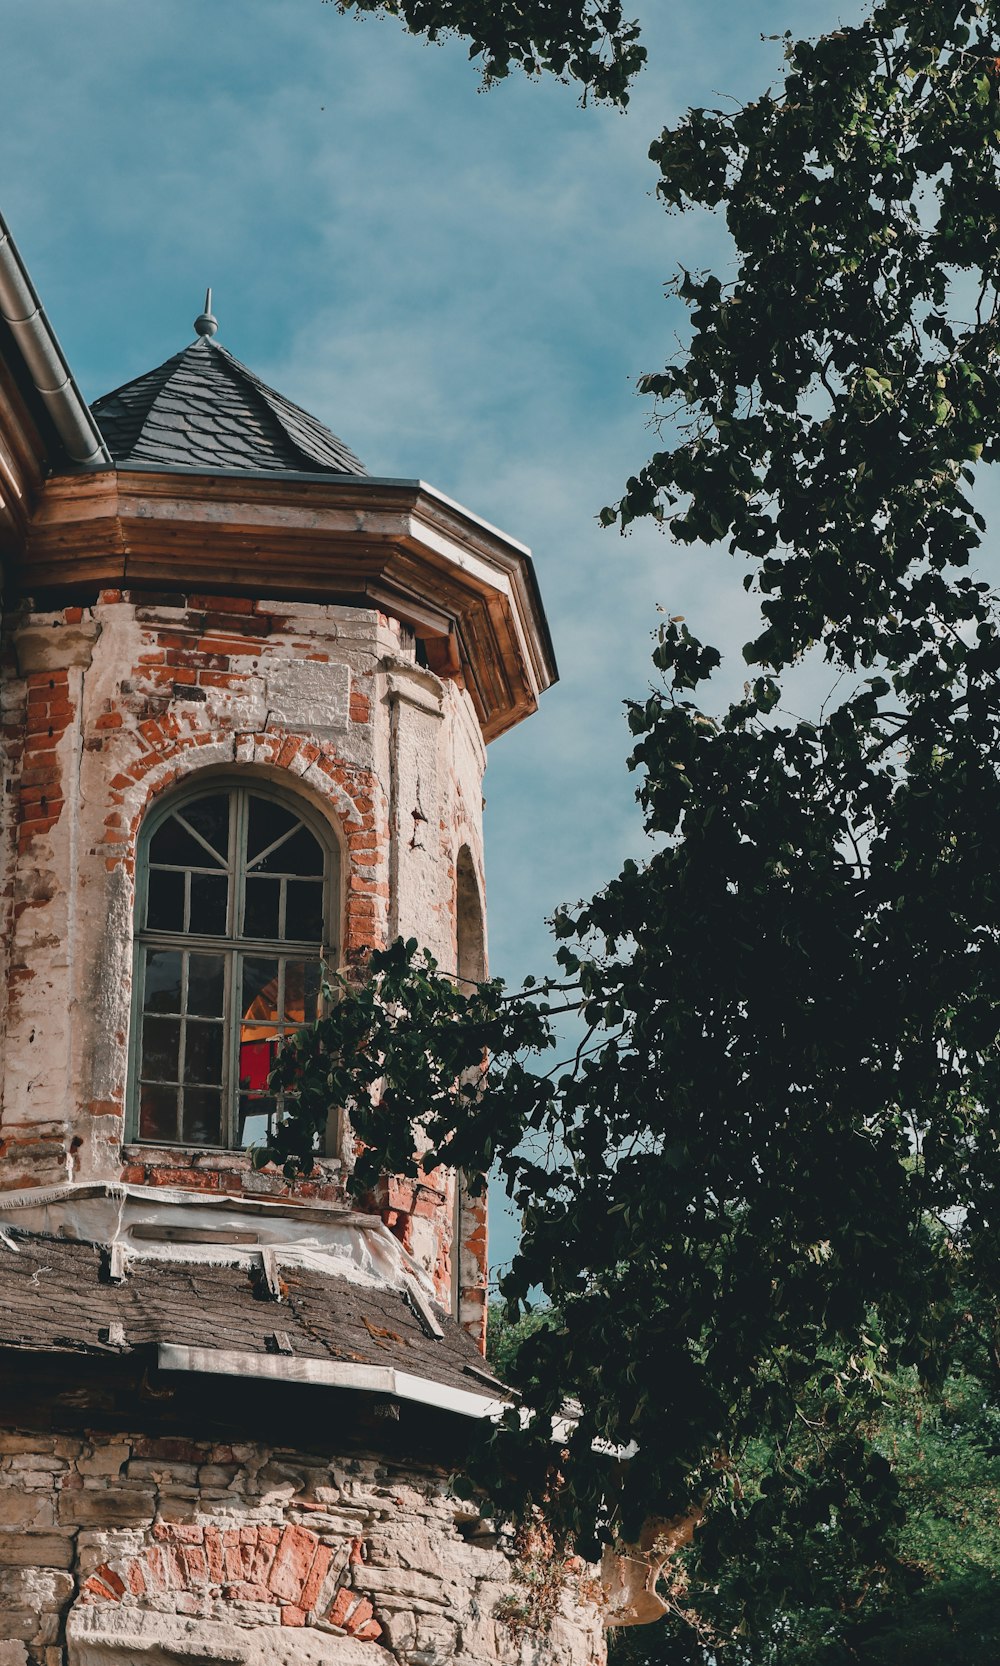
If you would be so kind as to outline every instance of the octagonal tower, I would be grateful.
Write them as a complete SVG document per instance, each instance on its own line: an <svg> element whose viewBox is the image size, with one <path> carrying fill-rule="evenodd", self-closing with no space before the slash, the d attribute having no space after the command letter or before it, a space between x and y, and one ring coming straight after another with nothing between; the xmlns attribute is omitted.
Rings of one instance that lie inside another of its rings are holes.
<svg viewBox="0 0 1000 1666"><path fill-rule="evenodd" d="M415 937L460 977L485 975L481 783L487 742L532 712L556 670L528 550L420 481L372 478L347 445L252 374L218 342L209 301L190 347L86 408L12 242L0 221L0 532L5 578L2 677L2 969L4 1046L0 1092L0 1356L0 1642L5 1664L191 1659L361 1662L388 1648L400 1662L517 1660L525 1640L503 1615L512 1566L476 1513L447 1490L468 1429L503 1400L484 1363L486 1217L441 1171L404 1183L389 1175L365 1209L346 1198L351 1134L334 1113L314 1175L291 1187L277 1171L255 1172L246 1151L282 1112L267 1083L276 1048L319 1009L323 965L349 969L398 934ZM561 1615L538 1646L553 1662L584 1662L598 1646L596 1616L568 1576Z"/></svg>

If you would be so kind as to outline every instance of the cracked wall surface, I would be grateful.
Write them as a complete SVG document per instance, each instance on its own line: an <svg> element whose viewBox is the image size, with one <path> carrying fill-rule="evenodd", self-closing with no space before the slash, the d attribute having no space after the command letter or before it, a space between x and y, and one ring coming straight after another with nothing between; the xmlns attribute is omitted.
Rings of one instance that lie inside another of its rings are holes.
<svg viewBox="0 0 1000 1666"><path fill-rule="evenodd" d="M45 1434L29 1430L0 1433L0 1663L4 1666L124 1666L130 1660L329 1661L339 1666L374 1666L389 1657L401 1666L482 1665L586 1666L603 1658L600 1615L587 1588L571 1570L548 1632L514 1631L501 1618L512 1582L511 1553L472 1506L453 1497L440 1467L361 1452L339 1457L274 1446L119 1433Z"/></svg>
<svg viewBox="0 0 1000 1666"><path fill-rule="evenodd" d="M397 933L418 938L448 971L459 967L457 871L472 871L482 897L482 778L486 752L470 698L458 678L442 679L420 663L408 628L372 608L223 596L104 590L96 602L46 611L24 604L6 618L0 673L3 865L3 1062L0 1083L0 1191L75 1180L126 1178L134 1183L287 1195L279 1173L253 1174L245 1155L139 1144L129 1138L127 1105L136 843L143 817L163 793L225 771L299 795L322 815L342 856L336 964L349 970ZM485 1311L485 1224L474 1208L456 1212L452 1177L438 1173L420 1188L395 1186L381 1203L386 1220L435 1279L440 1295L481 1338ZM298 1186L297 1196L333 1201L342 1197L340 1153L334 1147L318 1176ZM455 1222L466 1250L455 1255Z"/></svg>
<svg viewBox="0 0 1000 1666"><path fill-rule="evenodd" d="M438 675L421 661L409 629L375 607L105 589L92 602L8 609L0 652L0 990L0 1195L76 1180L226 1197L248 1195L333 1207L344 1202L350 1138L333 1141L313 1176L291 1188L278 1172L254 1172L246 1153L141 1143L129 1136L128 1095L137 842L145 814L174 788L237 776L300 796L324 819L341 857L336 963L350 973L396 933L417 937L449 972L485 972L482 812L483 736L459 671ZM192 1437L154 1432L134 1412L172 1403L152 1353L123 1409L109 1387L112 1339L59 1355L36 1402L22 1375L45 1351L8 1335L0 1374L0 1666L167 1666L185 1658L244 1666L374 1666L389 1657L400 1666L587 1666L603 1660L601 1613L576 1572L568 1569L559 1611L544 1631L508 1623L518 1567L510 1545L449 1491L448 1471L461 1463L461 1418L437 1416L431 1448L407 1448L398 1407L370 1395L345 1428L335 1401L318 1434L304 1435L283 1382L231 1439L223 1412L241 1385L208 1378ZM486 1206L437 1170L416 1183L389 1178L368 1204L432 1279L437 1296L483 1347L486 1303Z"/></svg>

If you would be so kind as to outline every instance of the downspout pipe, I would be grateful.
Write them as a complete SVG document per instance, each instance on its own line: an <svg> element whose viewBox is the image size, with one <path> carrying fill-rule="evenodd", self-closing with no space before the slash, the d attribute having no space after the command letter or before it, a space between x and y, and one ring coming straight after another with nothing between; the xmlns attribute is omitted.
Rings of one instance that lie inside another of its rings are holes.
<svg viewBox="0 0 1000 1666"><path fill-rule="evenodd" d="M5 221L0 214L0 316L8 326L35 387L46 408L69 459L77 465L110 466L113 460L89 409L78 388Z"/></svg>

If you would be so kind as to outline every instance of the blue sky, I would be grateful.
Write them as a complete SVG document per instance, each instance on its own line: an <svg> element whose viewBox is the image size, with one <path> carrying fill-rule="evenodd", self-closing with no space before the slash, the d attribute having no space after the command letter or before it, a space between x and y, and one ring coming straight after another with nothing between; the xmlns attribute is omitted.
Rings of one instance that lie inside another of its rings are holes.
<svg viewBox="0 0 1000 1666"><path fill-rule="evenodd" d="M620 702L645 691L656 604L687 615L697 633L729 650L719 683L720 702L743 681L738 649L750 625L738 569L720 553L676 549L649 527L624 540L595 521L655 443L633 380L676 352L685 317L662 287L678 265L725 267L725 230L713 216L668 217L656 202L648 142L688 105L752 97L781 72L780 45L761 34L814 33L858 12L820 0L643 0L635 5L651 56L627 114L578 106L573 89L516 77L484 94L461 42L431 48L388 20L346 18L315 0L0 0L0 202L86 397L96 397L185 345L210 283L223 343L268 381L325 420L377 474L423 477L533 547L563 679L532 720L491 746L486 786L491 967L513 980L545 969L550 951L544 920L559 903L587 896L642 847ZM495 1259L509 1255L512 1228L496 1210Z"/></svg>

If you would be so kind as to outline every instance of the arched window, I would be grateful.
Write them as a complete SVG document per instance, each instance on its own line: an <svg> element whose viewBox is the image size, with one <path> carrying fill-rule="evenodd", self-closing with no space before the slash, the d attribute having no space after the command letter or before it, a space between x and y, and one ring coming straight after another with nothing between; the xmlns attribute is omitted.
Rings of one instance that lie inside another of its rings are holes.
<svg viewBox="0 0 1000 1666"><path fill-rule="evenodd" d="M466 1174L459 1170L455 1175L452 1232L453 1236L451 1288L453 1316L461 1322L467 1323L478 1337L482 1333L483 1300L477 1302L470 1317L462 1299L482 1292L487 1271L466 1243L469 1230L485 1231L485 1199L471 1197ZM483 981L487 974L483 905L470 848L462 846L456 864L455 917L456 933L456 968L462 993L471 994L473 985ZM469 1071L469 1080L475 1080L478 1071Z"/></svg>
<svg viewBox="0 0 1000 1666"><path fill-rule="evenodd" d="M457 973L466 993L470 992L468 985L483 981L486 976L486 953L482 902L472 857L468 847L463 846L459 854L456 872L456 933Z"/></svg>
<svg viewBox="0 0 1000 1666"><path fill-rule="evenodd" d="M140 834L137 892L132 1114L133 1136L144 1142L239 1149L265 1140L283 1102L268 1092L268 1075L284 1038L318 1015L323 961L332 959L336 858L334 844L317 818L296 800L269 793L265 787L217 781L167 801L152 812Z"/></svg>

